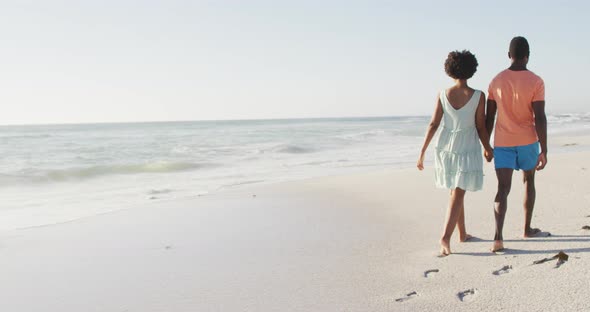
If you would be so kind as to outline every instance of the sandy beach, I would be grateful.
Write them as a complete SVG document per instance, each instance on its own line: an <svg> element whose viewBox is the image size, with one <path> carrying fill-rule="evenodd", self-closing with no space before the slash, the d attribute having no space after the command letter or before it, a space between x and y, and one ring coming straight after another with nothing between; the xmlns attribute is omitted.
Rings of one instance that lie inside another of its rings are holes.
<svg viewBox="0 0 590 312"><path fill-rule="evenodd" d="M583 34L590 34L590 1L493 1L47 1L0 1L1 50L0 69L0 312L392 312L590 311L590 113L586 71L590 72L590 43ZM537 159L536 141L545 168L536 175L536 202L531 222L531 201L527 199L525 235L524 187L532 198L533 189L523 184L522 172L514 172L503 229L498 226L497 242L494 203L498 185L494 163L487 163L495 144L501 185L497 220L504 220L509 167L531 168ZM440 243L451 194L453 199L441 249ZM452 224L460 224L462 243L456 230L447 245ZM436 184L480 192L438 189Z"/></svg>
<svg viewBox="0 0 590 312"><path fill-rule="evenodd" d="M451 246L454 254L444 258L437 257L439 239L448 196L447 191L434 188L432 166L421 172L412 168L308 179L294 182L248 186L187 200L156 201L119 211L65 223L3 232L0 239L0 290L3 311L411 311L586 311L590 309L588 281L590 274L590 231L581 228L590 224L590 168L588 151L550 154L548 167L537 175L538 194L533 225L551 233L549 237L522 239L522 187L519 174L515 174L505 229L506 251L496 254L489 252L494 230L492 203L496 183L492 165L487 163L484 191L466 194L467 230L476 237L472 242L458 243L456 233ZM534 261L553 256L561 251L569 255L569 260L556 268L557 260L534 265ZM555 144L588 144L588 137L568 137Z"/></svg>

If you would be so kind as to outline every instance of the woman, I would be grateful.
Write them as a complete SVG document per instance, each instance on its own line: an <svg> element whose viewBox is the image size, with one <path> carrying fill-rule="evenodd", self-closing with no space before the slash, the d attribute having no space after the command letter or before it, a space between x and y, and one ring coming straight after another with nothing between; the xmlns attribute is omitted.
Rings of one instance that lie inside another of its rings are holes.
<svg viewBox="0 0 590 312"><path fill-rule="evenodd" d="M493 157L493 150L489 143L489 137L485 125L485 94L468 86L467 81L476 71L478 63L475 57L471 52L465 50L450 52L445 62L445 70L448 75L455 80L455 84L449 88L440 92L434 112L426 133L424 143L417 164L418 170L423 170L425 153L442 120L444 125L436 143L435 162L435 182L437 187L450 189L450 202L448 207L441 241L441 257L451 254L450 239L456 226L459 231L459 240L463 242L470 238L465 229L464 196L466 191L477 191L482 189L483 183L483 165L481 149L478 138L484 148L484 155L488 163Z"/></svg>

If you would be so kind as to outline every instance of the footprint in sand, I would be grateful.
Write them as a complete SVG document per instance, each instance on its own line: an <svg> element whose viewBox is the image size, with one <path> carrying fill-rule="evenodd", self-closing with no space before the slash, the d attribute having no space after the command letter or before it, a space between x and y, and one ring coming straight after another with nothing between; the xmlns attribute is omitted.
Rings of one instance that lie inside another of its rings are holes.
<svg viewBox="0 0 590 312"><path fill-rule="evenodd" d="M424 277L427 278L432 275L434 274L432 273L438 273L439 271L439 269L431 269L424 271Z"/></svg>
<svg viewBox="0 0 590 312"><path fill-rule="evenodd" d="M558 269L556 268L558 268L566 262L567 260L558 259L554 268Z"/></svg>
<svg viewBox="0 0 590 312"><path fill-rule="evenodd" d="M510 265L506 265L501 268L501 269L493 271L492 274L495 275L499 275L497 276L508 273L512 270L512 266Z"/></svg>
<svg viewBox="0 0 590 312"><path fill-rule="evenodd" d="M458 299L462 302L468 302L473 300L477 290L474 288L471 289L465 290L458 293L457 294Z"/></svg>
<svg viewBox="0 0 590 312"><path fill-rule="evenodd" d="M407 294L403 297L399 298L394 301L398 302L404 302L406 301L414 298L418 295L416 291L413 291Z"/></svg>

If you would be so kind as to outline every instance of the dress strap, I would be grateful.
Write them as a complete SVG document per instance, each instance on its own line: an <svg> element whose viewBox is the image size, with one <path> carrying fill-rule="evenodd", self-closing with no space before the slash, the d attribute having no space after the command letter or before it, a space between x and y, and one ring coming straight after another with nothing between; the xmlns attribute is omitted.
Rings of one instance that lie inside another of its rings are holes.
<svg viewBox="0 0 590 312"><path fill-rule="evenodd" d="M445 110L446 112L447 108L446 106L447 104L446 98L447 98L446 94L446 90L444 89L442 89L439 94L439 98L444 112Z"/></svg>
<svg viewBox="0 0 590 312"><path fill-rule="evenodd" d="M474 105L477 110L478 104L479 106L479 101L483 92L480 90L475 89L474 96L473 96L475 104Z"/></svg>

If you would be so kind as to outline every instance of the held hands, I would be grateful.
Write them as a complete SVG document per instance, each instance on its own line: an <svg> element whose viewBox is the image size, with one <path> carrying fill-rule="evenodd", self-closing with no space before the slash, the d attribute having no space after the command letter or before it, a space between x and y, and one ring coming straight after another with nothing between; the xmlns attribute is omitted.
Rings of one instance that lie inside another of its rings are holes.
<svg viewBox="0 0 590 312"><path fill-rule="evenodd" d="M494 157L493 149L492 148L488 148L484 150L484 156L487 162L491 162Z"/></svg>
<svg viewBox="0 0 590 312"><path fill-rule="evenodd" d="M539 171L544 169L547 163L547 158L545 153L541 153L540 155L539 153L538 161L536 166L536 170Z"/></svg>

